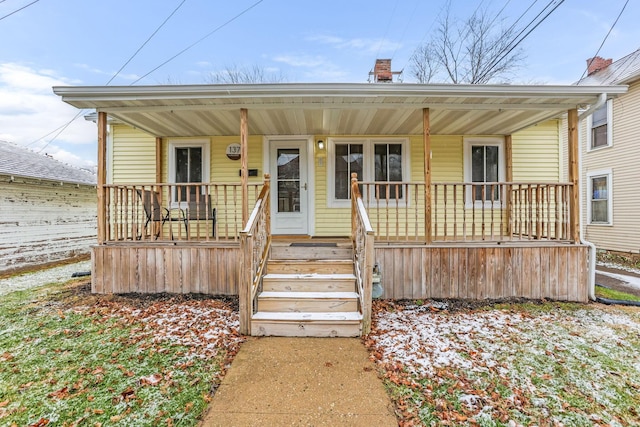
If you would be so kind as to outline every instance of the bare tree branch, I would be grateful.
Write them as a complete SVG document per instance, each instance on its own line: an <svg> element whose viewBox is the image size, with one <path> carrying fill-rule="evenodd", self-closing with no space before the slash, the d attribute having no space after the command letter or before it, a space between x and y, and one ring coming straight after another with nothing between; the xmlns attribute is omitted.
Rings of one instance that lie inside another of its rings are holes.
<svg viewBox="0 0 640 427"><path fill-rule="evenodd" d="M412 74L420 83L441 82L475 84L482 84L494 82L508 82L510 77L525 59L522 49L510 50L516 35L515 27L504 27L500 13L491 16L486 10L476 10L470 17L463 21L457 21L452 18L448 5L447 11L440 20L434 36L430 41L417 49L410 61Z"/></svg>
<svg viewBox="0 0 640 427"><path fill-rule="evenodd" d="M215 73L211 72L206 80L208 83L219 84L230 84L253 83L280 83L286 81L286 78L280 73L267 73L265 69L259 66L255 65L251 67L239 67L234 64L233 65L227 66L221 71Z"/></svg>

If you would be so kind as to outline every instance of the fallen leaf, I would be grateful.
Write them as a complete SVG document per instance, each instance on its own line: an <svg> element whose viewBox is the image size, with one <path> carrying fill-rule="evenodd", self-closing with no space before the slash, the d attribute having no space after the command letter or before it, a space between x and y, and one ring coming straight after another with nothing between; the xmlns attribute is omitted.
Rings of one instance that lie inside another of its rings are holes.
<svg viewBox="0 0 640 427"><path fill-rule="evenodd" d="M139 381L141 385L148 385L155 386L159 384L162 379L163 378L161 374L156 373L146 377L140 377Z"/></svg>

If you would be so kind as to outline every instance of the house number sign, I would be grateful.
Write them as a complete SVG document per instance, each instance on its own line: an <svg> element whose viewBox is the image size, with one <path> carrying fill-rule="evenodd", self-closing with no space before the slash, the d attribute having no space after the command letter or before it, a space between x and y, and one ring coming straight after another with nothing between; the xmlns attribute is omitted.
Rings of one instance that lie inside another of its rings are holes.
<svg viewBox="0 0 640 427"><path fill-rule="evenodd" d="M237 143L232 143L227 146L226 151L226 155L229 159L234 160L239 160L241 156L241 145Z"/></svg>

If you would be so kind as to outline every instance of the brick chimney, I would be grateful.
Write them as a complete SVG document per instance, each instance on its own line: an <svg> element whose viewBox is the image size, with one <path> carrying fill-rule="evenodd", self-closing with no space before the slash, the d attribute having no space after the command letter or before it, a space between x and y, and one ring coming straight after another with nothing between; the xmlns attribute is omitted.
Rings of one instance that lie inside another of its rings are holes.
<svg viewBox="0 0 640 427"><path fill-rule="evenodd" d="M613 59L605 59L599 56L587 59L588 72L587 75L591 75L594 73L606 68L613 63Z"/></svg>
<svg viewBox="0 0 640 427"><path fill-rule="evenodd" d="M393 78L393 74L391 70L391 59L377 59L375 65L373 73L374 77L374 83L383 82L392 82Z"/></svg>

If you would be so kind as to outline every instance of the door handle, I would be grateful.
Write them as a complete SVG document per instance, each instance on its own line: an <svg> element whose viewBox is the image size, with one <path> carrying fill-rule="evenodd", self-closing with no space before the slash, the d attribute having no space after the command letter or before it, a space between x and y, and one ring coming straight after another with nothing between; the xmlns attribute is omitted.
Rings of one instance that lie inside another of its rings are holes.
<svg viewBox="0 0 640 427"><path fill-rule="evenodd" d="M303 187L305 191L306 189L307 191L307 183L304 183Z"/></svg>

